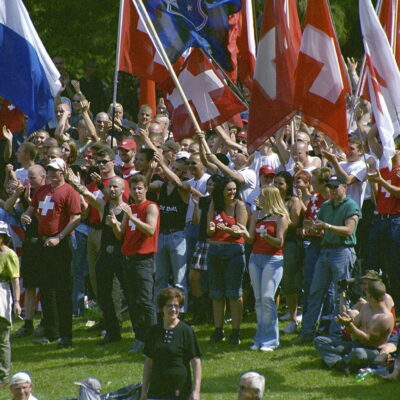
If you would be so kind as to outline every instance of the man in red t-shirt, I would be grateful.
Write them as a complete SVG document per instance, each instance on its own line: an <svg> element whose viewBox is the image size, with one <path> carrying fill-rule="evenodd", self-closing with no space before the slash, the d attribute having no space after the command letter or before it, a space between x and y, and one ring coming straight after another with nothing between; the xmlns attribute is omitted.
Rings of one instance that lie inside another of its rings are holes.
<svg viewBox="0 0 400 400"><path fill-rule="evenodd" d="M128 179L136 173L137 173L134 162L135 162L136 150L136 142L131 138L124 138L118 145L118 150L119 154L122 164L118 166L122 172L122 176L124 179Z"/></svg>
<svg viewBox="0 0 400 400"><path fill-rule="evenodd" d="M150 327L156 323L156 315L153 301L154 279L153 275L155 270L154 255L157 250L157 243L159 231L159 210L157 205L146 198L148 188L146 179L143 175L137 174L130 179L130 192L135 202L129 206L124 203L119 206L125 214L121 224L115 216L111 216L110 221L117 237L123 240L121 251L126 257L126 274L129 291L131 297L130 302L131 312L133 319L133 327L135 334L135 340L129 352L134 353L143 349L145 339Z"/></svg>
<svg viewBox="0 0 400 400"><path fill-rule="evenodd" d="M388 278L388 292L392 295L396 308L399 307L400 301L400 266L399 262L400 258L400 136L395 138L395 154L391 160L391 169L384 165L384 160L381 158L379 170L368 174L368 178L370 182L375 184L374 189L376 201L376 207L377 213L374 220L371 225L368 241L369 244L366 265L367 269L383 269ZM370 146L378 156L382 156L382 146L372 139L369 133Z"/></svg>
<svg viewBox="0 0 400 400"><path fill-rule="evenodd" d="M62 348L72 346L72 295L70 239L69 235L80 222L81 205L79 195L70 185L66 183L63 175L66 168L65 162L60 157L51 160L47 166L47 178L50 183L39 188L35 193L27 210L21 217L21 221L26 224L31 224L34 212L38 214L38 234L43 245L38 256L41 260L40 283L40 289L42 297L43 317L45 332L45 337L39 339L39 343L48 343L61 337L57 347Z"/></svg>

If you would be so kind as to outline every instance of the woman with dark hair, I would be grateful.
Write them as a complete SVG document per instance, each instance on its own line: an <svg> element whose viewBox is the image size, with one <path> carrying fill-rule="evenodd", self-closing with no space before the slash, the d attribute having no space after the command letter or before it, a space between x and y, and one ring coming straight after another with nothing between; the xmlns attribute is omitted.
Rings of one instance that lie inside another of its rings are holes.
<svg viewBox="0 0 400 400"><path fill-rule="evenodd" d="M209 208L207 222L207 231L210 245L208 251L207 262L209 274L210 292L213 303L213 307L215 330L211 336L210 340L215 343L219 342L225 339L223 328L225 309L225 298L229 299L232 321L232 332L228 343L236 345L240 343L240 327L243 306L242 293L242 281L245 265L244 240L240 233L240 225L245 226L247 222L247 211L244 203L237 198L237 183L229 177L223 177L216 185L212 194L212 201Z"/></svg>
<svg viewBox="0 0 400 400"><path fill-rule="evenodd" d="M201 370L200 352L195 334L192 328L179 319L179 312L184 302L184 297L181 291L175 288L165 288L158 293L157 305L163 314L163 322L152 327L146 340L143 353L146 358L144 364L141 395L140 400L152 399L175 400L179 399L200 400ZM193 385L192 383L190 366L193 371Z"/></svg>
<svg viewBox="0 0 400 400"><path fill-rule="evenodd" d="M192 298L193 319L191 323L195 325L206 322L209 307L209 300L208 291L203 292L203 279L206 278L208 269L206 260L209 246L207 232L207 216L211 200L211 196L217 182L223 178L219 175L215 174L209 177L207 181L207 190L208 196L199 198L198 196L192 195L192 200L194 204L194 209L192 219L192 225L199 225L199 233L194 252L191 260L189 276L190 287Z"/></svg>
<svg viewBox="0 0 400 400"><path fill-rule="evenodd" d="M0 388L7 384L7 380L10 370L11 359L10 340L10 336L12 317L12 308L17 316L21 314L21 308L19 304L20 291L19 284L19 262L18 257L14 251L8 247L10 240L9 226L4 222L0 220ZM10 292L12 287L13 294Z"/></svg>
<svg viewBox="0 0 400 400"><path fill-rule="evenodd" d="M285 240L284 251L284 266L282 282L282 291L285 296L288 309L290 322L288 326L283 329L283 333L294 333L298 328L297 313L298 299L302 286L303 253L302 242L297 234L297 230L301 222L302 207L299 198L293 194L293 177L286 171L281 171L275 176L274 183L279 190L280 194L288 212L291 221L288 228Z"/></svg>

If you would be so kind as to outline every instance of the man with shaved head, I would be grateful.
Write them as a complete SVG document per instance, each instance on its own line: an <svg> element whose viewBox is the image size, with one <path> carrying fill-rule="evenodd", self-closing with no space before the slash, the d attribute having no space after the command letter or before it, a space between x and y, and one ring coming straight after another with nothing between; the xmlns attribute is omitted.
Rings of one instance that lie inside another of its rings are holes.
<svg viewBox="0 0 400 400"><path fill-rule="evenodd" d="M94 124L96 129L96 133L100 140L105 141L106 139L107 134L111 126L111 120L110 122L109 115L105 112L101 112L96 115L96 116L94 120Z"/></svg>
<svg viewBox="0 0 400 400"><path fill-rule="evenodd" d="M21 259L21 274L23 278L23 284L25 291L24 303L25 305L24 324L16 333L17 336L28 336L32 335L34 329L33 324L35 309L36 288L40 285L39 279L40 264L41 260L38 256L41 247L38 238L38 229L36 216L34 216L31 224L26 226L25 235L25 240L22 245L23 253ZM46 176L46 171L41 165L35 164L28 169L28 182L25 189L25 195L29 202L34 192L45 184Z"/></svg>
<svg viewBox="0 0 400 400"><path fill-rule="evenodd" d="M100 249L95 267L97 287L97 297L99 305L103 313L104 323L106 334L97 344L103 345L121 340L121 336L120 327L112 294L113 282L114 277L116 276L127 298L126 283L123 277L123 256L120 250L121 246L121 242L117 240L113 232L113 228L110 224L110 218L115 218L121 223L124 214L121 207L126 183L122 178L115 176L110 179L108 189L108 200L97 196L86 188L74 174L70 172L68 178L69 181L78 192L84 196L91 206L97 209L100 215L101 222L100 225L101 234Z"/></svg>

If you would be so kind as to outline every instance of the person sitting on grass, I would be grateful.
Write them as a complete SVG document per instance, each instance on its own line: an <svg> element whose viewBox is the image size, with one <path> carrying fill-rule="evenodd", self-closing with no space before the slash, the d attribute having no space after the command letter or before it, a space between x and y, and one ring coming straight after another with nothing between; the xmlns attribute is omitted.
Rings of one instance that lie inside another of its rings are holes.
<svg viewBox="0 0 400 400"><path fill-rule="evenodd" d="M315 348L322 358L328 368L343 370L346 374L359 368L368 366L372 363L379 353L379 348L386 343L392 331L394 323L394 319L385 302L386 288L382 281L372 281L368 283L367 292L367 303L361 308L359 313L353 318L344 310L335 318L338 323L343 324L351 335L351 341L347 341L340 338L333 338L321 336L316 337L314 341Z"/></svg>
<svg viewBox="0 0 400 400"><path fill-rule="evenodd" d="M12 397L11 400L36 400L38 399L31 394L32 390L32 382L30 377L27 373L23 372L18 372L12 376L10 383L10 389Z"/></svg>
<svg viewBox="0 0 400 400"><path fill-rule="evenodd" d="M238 395L237 400L262 400L265 387L265 377L257 372L253 371L249 371L242 374L240 378L238 390Z"/></svg>

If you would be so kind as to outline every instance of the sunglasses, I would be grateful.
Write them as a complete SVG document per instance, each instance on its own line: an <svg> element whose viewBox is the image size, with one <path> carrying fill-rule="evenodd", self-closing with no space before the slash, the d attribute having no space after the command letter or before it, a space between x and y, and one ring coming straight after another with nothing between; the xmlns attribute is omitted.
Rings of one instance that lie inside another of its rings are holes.
<svg viewBox="0 0 400 400"><path fill-rule="evenodd" d="M97 164L100 165L104 165L110 162L112 160L97 160Z"/></svg>

